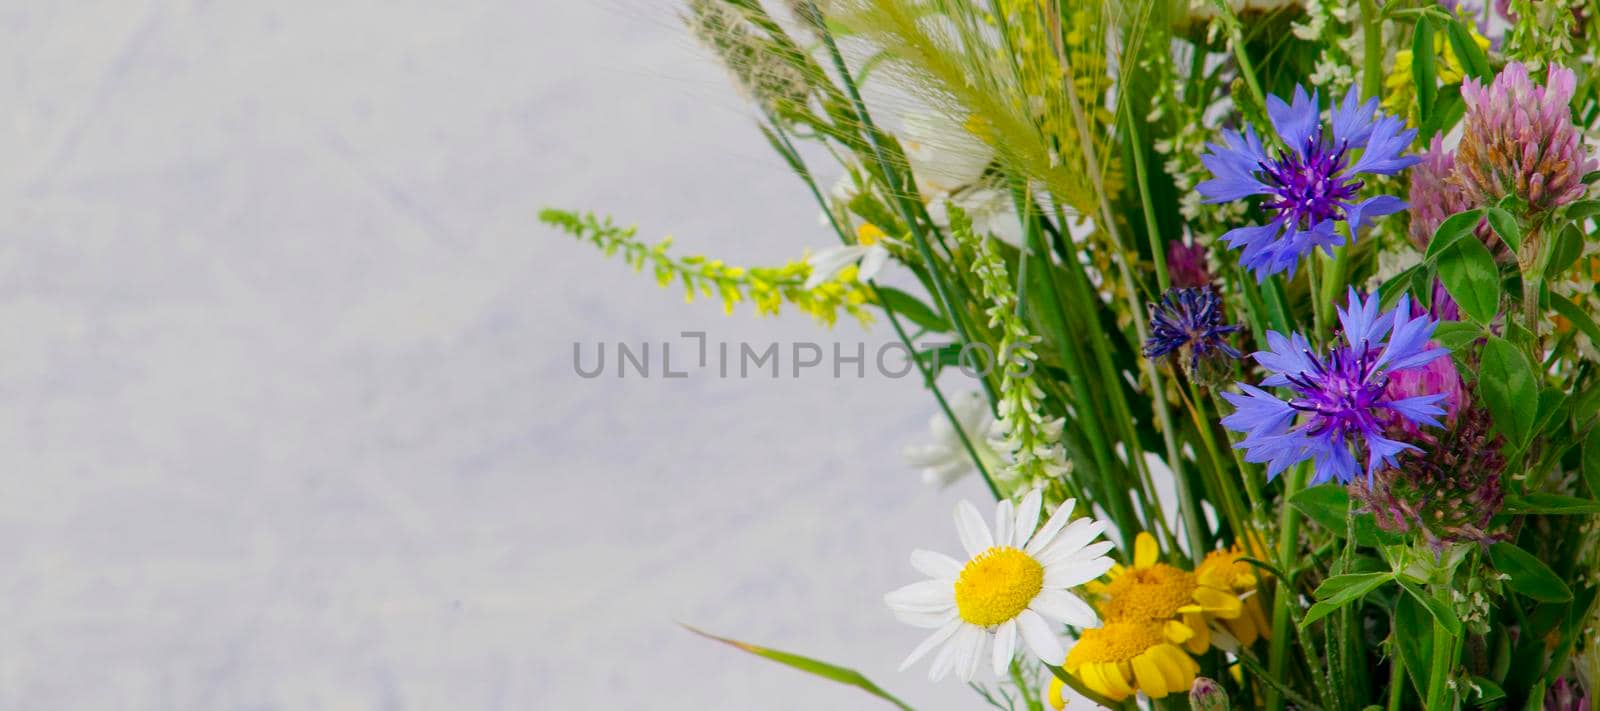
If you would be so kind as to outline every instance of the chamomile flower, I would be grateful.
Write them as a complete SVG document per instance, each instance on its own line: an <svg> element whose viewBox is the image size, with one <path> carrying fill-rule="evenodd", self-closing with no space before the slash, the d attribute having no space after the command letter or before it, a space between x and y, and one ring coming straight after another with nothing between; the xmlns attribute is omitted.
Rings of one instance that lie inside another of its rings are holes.
<svg viewBox="0 0 1600 711"><path fill-rule="evenodd" d="M830 280L846 266L858 263L857 280L863 282L872 279L889 259L890 255L882 243L886 233L871 223L862 223L857 230L857 243L853 245L841 245L823 249L809 256L805 261L812 269L803 287L808 291Z"/></svg>
<svg viewBox="0 0 1600 711"><path fill-rule="evenodd" d="M1203 653L1211 645L1209 621L1213 619L1235 619L1242 613L1242 603L1231 589L1202 585L1195 574L1160 561L1159 547L1154 537L1144 531L1136 536L1132 566L1112 566L1106 583L1097 582L1085 587L1102 598L1098 608L1107 620L1160 622L1171 642L1184 644L1194 654Z"/></svg>
<svg viewBox="0 0 1600 711"><path fill-rule="evenodd" d="M1179 645L1184 639L1182 633L1171 626L1151 621L1109 621L1102 627L1085 631L1066 658L1063 668L1092 690L1112 701L1121 701L1141 691L1155 700L1170 694L1187 692L1199 672L1199 665Z"/></svg>
<svg viewBox="0 0 1600 711"><path fill-rule="evenodd" d="M965 444L948 417L941 413L934 415L929 422L930 441L908 446L902 452L907 461L920 470L925 483L942 487L952 484L976 470L972 457L966 448L969 443L988 471L998 471L1003 463L989 440L994 422L993 414L986 399L978 391L971 391L951 399L949 406L966 438Z"/></svg>
<svg viewBox="0 0 1600 711"><path fill-rule="evenodd" d="M1034 488L1015 507L1009 499L998 503L992 530L974 505L964 500L955 511L956 528L968 558L965 563L939 553L919 549L911 554L911 564L931 578L886 594L885 601L898 619L911 625L934 630L902 663L902 671L937 649L929 677L935 681L954 671L963 681L970 681L983 661L988 658L999 675L1010 666L1019 640L1037 657L1052 664L1065 656L1058 634L1059 624L1090 628L1100 623L1093 609L1070 590L1105 573L1114 563L1103 554L1111 548L1110 542L1095 542L1107 524L1088 517L1069 522L1075 501L1069 499L1036 531L1044 495Z"/></svg>
<svg viewBox="0 0 1600 711"><path fill-rule="evenodd" d="M1248 648L1261 638L1270 639L1270 625L1259 597L1255 595L1260 575L1258 568L1242 560L1248 553L1236 543L1232 548L1210 552L1195 569L1196 582L1202 587L1233 592L1242 602L1240 614L1232 618L1220 618L1216 621L1232 640L1214 640L1217 645L1226 649L1234 647L1234 643ZM1259 541L1253 548L1260 549ZM1253 557L1262 557L1258 551Z"/></svg>

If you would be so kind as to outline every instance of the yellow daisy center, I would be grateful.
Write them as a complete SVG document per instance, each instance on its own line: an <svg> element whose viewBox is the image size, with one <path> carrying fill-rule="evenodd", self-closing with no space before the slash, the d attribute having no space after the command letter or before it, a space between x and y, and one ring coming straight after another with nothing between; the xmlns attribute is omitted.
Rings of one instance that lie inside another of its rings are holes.
<svg viewBox="0 0 1600 711"><path fill-rule="evenodd" d="M872 223L862 223L857 230L857 239L859 246L868 247L873 245L886 236L884 231Z"/></svg>
<svg viewBox="0 0 1600 711"><path fill-rule="evenodd" d="M1103 607L1104 617L1113 620L1164 620L1176 616L1181 608L1191 603L1196 584L1193 574L1163 563L1156 563L1146 567L1128 570L1107 585L1104 592L1110 597Z"/></svg>
<svg viewBox="0 0 1600 711"><path fill-rule="evenodd" d="M1067 669L1076 669L1083 664L1116 663L1129 661L1151 648L1166 642L1159 625L1146 622L1107 622L1102 627L1086 629L1070 650L1065 665Z"/></svg>
<svg viewBox="0 0 1600 711"><path fill-rule="evenodd" d="M1035 559L1015 547L1003 546L990 548L971 559L962 569L955 584L955 599L960 617L970 624L989 627L1011 620L1024 611L1043 588L1044 569Z"/></svg>

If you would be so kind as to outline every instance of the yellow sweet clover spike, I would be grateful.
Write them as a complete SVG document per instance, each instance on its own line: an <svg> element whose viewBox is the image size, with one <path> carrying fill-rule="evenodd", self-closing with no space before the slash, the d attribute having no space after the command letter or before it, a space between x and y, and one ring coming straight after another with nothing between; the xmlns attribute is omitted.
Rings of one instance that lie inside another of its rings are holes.
<svg viewBox="0 0 1600 711"><path fill-rule="evenodd" d="M686 302L693 302L697 295L721 300L725 313L732 314L737 304L747 300L752 302L758 315L777 315L785 302L825 325L832 326L842 311L866 326L871 322L871 314L865 307L872 303L871 294L857 279L857 267L849 265L832 278L809 290L803 287L812 269L805 261L793 261L777 267L732 267L720 260L693 254L676 259L667 252L673 241L669 236L654 245L647 245L636 238L636 228L615 226L609 218L599 218L594 215L547 209L538 215L541 221L593 244L609 256L621 252L625 262L639 272L648 263L652 266L658 285L665 287L676 279L683 284ZM864 225L862 239L880 239L885 235L875 227L876 234L865 232Z"/></svg>
<svg viewBox="0 0 1600 711"><path fill-rule="evenodd" d="M1396 52L1392 69L1385 79L1385 95L1382 103L1384 110L1392 114L1408 116L1414 120L1416 116L1415 98L1416 92L1412 70L1414 52L1410 49L1403 49ZM1433 39L1436 75L1441 85L1448 86L1461 82L1465 76L1465 69L1449 44L1447 33L1435 32ZM1491 40L1479 33L1471 18L1467 17L1465 23L1474 42L1481 50L1488 51Z"/></svg>

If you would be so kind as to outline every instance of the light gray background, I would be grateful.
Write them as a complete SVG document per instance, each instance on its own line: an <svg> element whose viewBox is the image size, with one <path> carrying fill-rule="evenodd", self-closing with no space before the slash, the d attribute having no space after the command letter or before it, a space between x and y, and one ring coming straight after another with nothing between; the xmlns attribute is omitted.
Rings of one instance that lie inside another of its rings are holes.
<svg viewBox="0 0 1600 711"><path fill-rule="evenodd" d="M883 342L890 334L844 324L828 335L795 314L771 321L694 304L534 221L541 205L600 209L733 263L777 263L830 242L800 187L766 147L720 69L683 34L667 1L437 3L8 2L0 15L0 462L0 709L271 709L882 708L872 699L691 636L677 622L854 665L924 710L973 706L961 684L893 670L921 634L892 620L880 595L917 577L905 561L914 546L958 550L948 515L958 497L985 498L973 480L941 493L923 488L898 451L921 434L933 405L912 379L578 379L571 369L572 342L659 341L702 328L715 340Z"/></svg>

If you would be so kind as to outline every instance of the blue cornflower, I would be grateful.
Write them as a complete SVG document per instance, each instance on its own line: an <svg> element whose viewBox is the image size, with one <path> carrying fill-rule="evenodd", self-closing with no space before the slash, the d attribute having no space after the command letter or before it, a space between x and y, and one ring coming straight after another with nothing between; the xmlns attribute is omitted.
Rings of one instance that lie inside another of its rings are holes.
<svg viewBox="0 0 1600 711"><path fill-rule="evenodd" d="M1144 345L1144 356L1158 358L1180 351L1187 351L1186 366L1191 374L1197 372L1202 360L1218 353L1237 359L1242 355L1225 340L1225 336L1239 330L1239 325L1223 324L1222 301L1210 287L1168 289L1160 302L1149 304L1151 335Z"/></svg>
<svg viewBox="0 0 1600 711"><path fill-rule="evenodd" d="M1244 394L1223 393L1237 409L1221 421L1229 429L1247 435L1236 447L1246 449L1246 461L1269 463L1269 478L1304 460L1315 460L1314 484L1333 478L1348 483L1359 471L1355 450L1365 448L1369 477L1383 463L1395 467L1397 454L1418 447L1384 437L1384 433L1403 419L1416 424L1439 427L1444 410L1437 405L1444 393L1395 398L1385 391L1391 373L1423 366L1448 352L1445 348L1427 346L1437 322L1426 315L1412 318L1409 297L1404 295L1394 309L1379 315L1377 294L1364 301L1351 289L1347 309L1339 309L1343 342L1324 355L1314 354L1307 339L1297 332L1287 337L1274 331L1267 334L1269 350L1253 353L1254 359L1271 373L1258 387L1241 384ZM1286 402L1261 387L1285 387L1293 393Z"/></svg>
<svg viewBox="0 0 1600 711"><path fill-rule="evenodd" d="M1377 97L1361 104L1354 86L1332 110L1326 123L1322 121L1317 94L1308 97L1303 87L1296 87L1292 105L1269 95L1266 109L1284 147L1270 157L1253 127L1221 133L1224 145L1208 144L1209 152L1200 159L1215 177L1196 186L1209 203L1229 202L1253 195L1266 195L1260 206L1272 217L1266 224L1233 229L1221 238L1231 246L1242 249L1240 264L1254 271L1259 281L1286 269L1292 277L1299 259L1320 247L1326 252L1349 239L1336 229L1337 223L1347 223L1351 237L1375 217L1405 210L1406 202L1385 194L1359 201L1355 198L1365 183L1356 176L1363 174L1392 175L1420 160L1403 154L1417 132L1404 127L1404 120L1377 111Z"/></svg>

